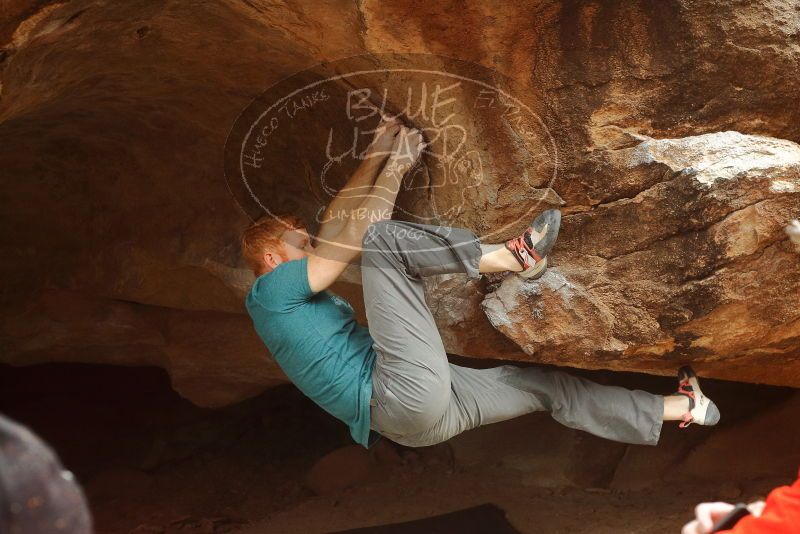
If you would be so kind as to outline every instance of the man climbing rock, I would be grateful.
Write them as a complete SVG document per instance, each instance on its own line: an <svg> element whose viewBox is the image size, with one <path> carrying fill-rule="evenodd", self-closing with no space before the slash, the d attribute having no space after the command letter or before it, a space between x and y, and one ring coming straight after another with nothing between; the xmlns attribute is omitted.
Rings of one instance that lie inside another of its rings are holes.
<svg viewBox="0 0 800 534"><path fill-rule="evenodd" d="M504 365L489 369L473 369L450 364L432 314L424 298L423 276L458 272L477 279L481 273L511 271L531 280L543 276L561 224L558 210L545 210L514 238L500 244L483 244L471 230L390 220L404 174L417 162L425 145L421 132L384 118L361 165L328 207L314 243L299 218L289 215L263 217L246 229L242 237L242 253L257 277L245 301L256 330L286 375L302 392L335 417L348 424L353 440L368 447L379 434L406 446L431 446L472 428L546 409L561 424L625 443L656 445L664 421L681 421L682 428L690 424L713 425L720 419L716 405L702 393L693 370L685 366L678 372L679 386L675 395L664 396L612 386L605 386L555 370ZM356 323L351 305L327 289L359 255L368 329Z"/></svg>

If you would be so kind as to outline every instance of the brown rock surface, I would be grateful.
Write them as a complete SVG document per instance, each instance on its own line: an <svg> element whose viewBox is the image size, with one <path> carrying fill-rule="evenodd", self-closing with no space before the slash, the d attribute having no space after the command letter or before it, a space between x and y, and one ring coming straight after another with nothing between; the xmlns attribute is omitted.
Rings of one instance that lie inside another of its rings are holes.
<svg viewBox="0 0 800 534"><path fill-rule="evenodd" d="M537 202L561 204L565 217L553 269L539 282L522 284L519 279L469 281L458 275L431 280L431 299L448 351L462 355L670 373L681 363L695 361L700 371L722 378L800 386L799 258L781 228L800 213L797 143L800 139L800 7L792 0L759 0L733 4L719 0L603 2L525 1L493 8L478 2L463 6L417 1L245 2L104 2L96 0L6 2L0 11L0 161L2 220L0 273L6 281L0 303L2 361L18 364L57 361L160 365L169 371L177 391L201 405L220 405L249 396L281 379L243 314L242 297L251 279L238 257L237 234L249 220L232 199L223 175L225 140L242 108L273 83L322 62L369 52L378 66L385 52L434 54L468 61L513 80L516 90L553 137L536 151L502 116L460 105L454 113L474 133L466 147L481 158L482 182L468 190L442 179L444 171L427 163L428 182L442 184L433 198L424 188L403 193L398 205L413 216L431 216L432 197L440 214L459 202L464 208L443 219L496 241L514 236L521 225L513 225ZM309 222L320 204L296 173L308 147L323 140L325 131L306 130L307 137L291 139L275 172L280 187ZM348 298L362 317L357 268L334 290Z"/></svg>
<svg viewBox="0 0 800 534"><path fill-rule="evenodd" d="M567 217L558 266L550 269L540 280L531 282L510 276L481 303L491 322L538 361L581 366L673 372L677 363L691 361L708 375L796 386L800 377L800 311L797 306L800 286L800 263L782 228L798 209L800 186L800 146L787 141L727 132L671 140L646 140L633 148L618 150L614 156L636 172L641 168L661 177L657 183L634 196L598 205L592 211Z"/></svg>

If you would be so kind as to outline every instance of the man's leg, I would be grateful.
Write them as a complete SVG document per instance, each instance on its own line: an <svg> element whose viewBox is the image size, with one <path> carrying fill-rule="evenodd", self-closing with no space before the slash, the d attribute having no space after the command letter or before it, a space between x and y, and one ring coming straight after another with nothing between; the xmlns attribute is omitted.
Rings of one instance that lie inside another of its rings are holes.
<svg viewBox="0 0 800 534"><path fill-rule="evenodd" d="M532 367L524 368L508 365L482 370L461 367L450 364L452 391L450 404L440 420L429 429L414 435L392 437L396 442L409 446L427 446L442 442L466 430L516 417L536 411L549 411L554 419L568 427L586 431L601 437L626 443L656 445L660 436L664 413L664 397L642 391L602 385L560 371Z"/></svg>
<svg viewBox="0 0 800 534"><path fill-rule="evenodd" d="M461 272L475 279L483 272L506 270L509 266L519 271L519 266L508 260L509 253L495 245L481 245L474 233L462 228L426 225L397 221L384 221L371 225L363 240L362 275L367 316L377 355L373 378L372 428L400 443L420 445L438 443L468 429L546 409L562 424L617 441L652 444L657 442L664 417L679 420L687 402L685 398L664 397L612 386L604 386L558 371L503 366L487 370L474 370L449 364L436 324L425 300L422 276Z"/></svg>
<svg viewBox="0 0 800 534"><path fill-rule="evenodd" d="M377 404L371 410L372 428L391 438L418 433L431 427L441 419L451 402L450 368L442 341L431 312L426 303L422 276L461 272L478 279L481 248L477 235L466 229L389 220L371 224L364 238L361 263L364 298L369 328L377 355L373 378L373 398Z"/></svg>

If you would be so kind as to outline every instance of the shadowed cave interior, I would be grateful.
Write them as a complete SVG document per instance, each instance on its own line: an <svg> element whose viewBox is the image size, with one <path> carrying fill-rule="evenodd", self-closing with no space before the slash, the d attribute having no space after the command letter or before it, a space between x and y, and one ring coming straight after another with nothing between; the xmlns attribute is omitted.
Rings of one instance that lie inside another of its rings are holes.
<svg viewBox="0 0 800 534"><path fill-rule="evenodd" d="M763 497L771 488L790 482L799 457L800 433L793 422L800 398L794 389L710 380L706 387L727 417L715 428L665 426L659 447L623 445L565 428L542 413L477 429L438 446L412 449L383 440L370 453L352 443L345 425L327 416L291 385L278 386L259 396L223 409L201 409L176 395L160 369L83 365L50 364L1 370L0 411L32 427L53 446L82 483L100 533L256 532L540 532L575 531L610 532L628 531L675 532L690 516L695 503L708 499L738 501ZM573 371L603 383L669 393L672 379L637 374ZM493 363L452 357L459 365L488 366ZM442 516L431 524L412 522Z"/></svg>

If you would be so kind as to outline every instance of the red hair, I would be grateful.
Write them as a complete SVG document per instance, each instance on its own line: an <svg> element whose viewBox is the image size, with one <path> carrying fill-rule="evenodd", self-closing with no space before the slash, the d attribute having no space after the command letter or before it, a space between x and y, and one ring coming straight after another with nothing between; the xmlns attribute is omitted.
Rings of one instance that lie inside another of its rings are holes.
<svg viewBox="0 0 800 534"><path fill-rule="evenodd" d="M303 220L296 216L289 214L279 214L262 216L245 229L241 237L241 253L250 268L258 275L267 271L268 269L263 260L263 255L266 249L277 250L283 258L284 252L284 247L281 237L284 232L305 227Z"/></svg>

